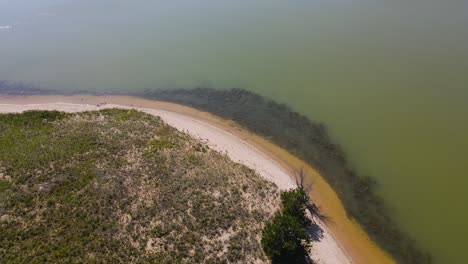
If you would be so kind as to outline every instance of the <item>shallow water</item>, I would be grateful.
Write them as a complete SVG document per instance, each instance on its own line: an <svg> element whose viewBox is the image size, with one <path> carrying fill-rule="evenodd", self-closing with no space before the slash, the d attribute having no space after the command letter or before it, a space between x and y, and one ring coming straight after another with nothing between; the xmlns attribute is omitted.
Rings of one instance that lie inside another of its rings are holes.
<svg viewBox="0 0 468 264"><path fill-rule="evenodd" d="M222 88L242 87L290 104L295 109L327 124L336 140L343 145L357 169L378 178L380 192L391 207L396 218L406 230L434 255L438 263L457 263L468 258L468 251L464 250L464 241L468 234L468 174L468 21L466 1L438 3L377 3L370 1L280 1L272 0L204 1L44 0L0 0L0 80L23 81L54 88L67 89L97 89L101 91L118 91L203 86Z"/></svg>

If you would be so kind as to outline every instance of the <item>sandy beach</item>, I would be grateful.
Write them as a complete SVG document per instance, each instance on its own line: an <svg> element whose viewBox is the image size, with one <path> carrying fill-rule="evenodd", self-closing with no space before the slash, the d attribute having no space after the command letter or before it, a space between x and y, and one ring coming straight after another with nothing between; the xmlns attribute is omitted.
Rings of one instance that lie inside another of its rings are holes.
<svg viewBox="0 0 468 264"><path fill-rule="evenodd" d="M324 238L313 244L312 257L317 263L393 263L392 259L372 242L359 225L347 217L343 207L336 194L320 175L317 171L284 150L228 121L219 118L208 113L191 108L175 104L125 96L80 96L30 96L26 97L16 96L0 96L0 113L15 113L30 110L55 110L67 112L76 112L97 110L107 108L117 108L134 109L161 117L166 123L203 141L218 152L226 153L233 160L243 164L255 170L264 178L275 183L282 190L295 187L294 178L297 170L304 168L308 174L309 180L315 184L311 194L312 199L318 204L324 214L332 218L332 222L326 224L319 222L324 231Z"/></svg>

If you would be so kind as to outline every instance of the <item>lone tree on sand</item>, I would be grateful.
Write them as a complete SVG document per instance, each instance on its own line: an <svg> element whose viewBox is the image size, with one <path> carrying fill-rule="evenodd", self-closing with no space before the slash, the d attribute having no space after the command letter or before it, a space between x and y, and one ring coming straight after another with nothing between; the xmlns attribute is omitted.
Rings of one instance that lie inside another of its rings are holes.
<svg viewBox="0 0 468 264"><path fill-rule="evenodd" d="M296 180L297 188L288 191L282 192L281 197L282 207L282 211L276 214L272 221L265 226L263 230L261 243L265 253L274 263L313 263L308 254L311 245L312 239L308 232L308 228L310 228L313 223L311 215L323 220L328 220L328 218L320 213L318 208L308 197L307 192L311 190L311 185L305 186L305 180L306 174L303 169L298 173L298 177ZM310 216L307 213L309 210Z"/></svg>

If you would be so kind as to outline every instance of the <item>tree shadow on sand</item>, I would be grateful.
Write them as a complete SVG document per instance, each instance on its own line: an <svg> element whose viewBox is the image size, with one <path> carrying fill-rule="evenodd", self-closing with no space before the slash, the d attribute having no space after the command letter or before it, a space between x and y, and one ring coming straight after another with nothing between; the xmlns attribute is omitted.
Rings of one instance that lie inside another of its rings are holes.
<svg viewBox="0 0 468 264"><path fill-rule="evenodd" d="M307 228L307 232L314 242L320 242L324 237L324 232L323 228L318 225L318 224L314 222Z"/></svg>
<svg viewBox="0 0 468 264"><path fill-rule="evenodd" d="M310 196L305 206L310 218L310 224L306 228L307 232L314 242L320 242L324 237L324 231L322 227L317 223L321 222L323 224L332 222L331 218L321 212L320 208L316 204L311 201ZM296 186L301 189L305 191L306 193L310 193L312 189L312 183L306 184L305 182L306 176L306 172L303 168L297 172L296 177Z"/></svg>

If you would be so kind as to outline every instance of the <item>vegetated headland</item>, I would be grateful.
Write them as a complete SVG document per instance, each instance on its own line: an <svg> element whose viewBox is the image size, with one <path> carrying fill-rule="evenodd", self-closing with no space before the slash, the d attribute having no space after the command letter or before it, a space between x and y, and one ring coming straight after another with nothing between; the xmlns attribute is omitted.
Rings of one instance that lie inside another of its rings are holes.
<svg viewBox="0 0 468 264"><path fill-rule="evenodd" d="M231 160L228 156L213 150L203 143L168 125L160 117L133 110L106 109L98 111L68 113L53 111L30 111L12 114L0 114L0 240L0 263L44 262L49 263L66 262L83 263L269 263L262 250L260 240L264 224L269 221L280 207L280 193L275 184L263 178L252 169Z"/></svg>
<svg viewBox="0 0 468 264"><path fill-rule="evenodd" d="M127 96L59 96L41 95L37 96L0 96L0 117L4 122L0 122L0 164L5 164L0 170L0 196L9 197L16 195L21 200L27 199L32 194L35 198L33 204L11 203L8 199L0 200L0 230L2 234L20 233L22 237L29 237L26 245L37 242L50 250L37 250L23 257L25 261L41 259L76 260L83 256L91 256L103 260L142 262L153 259L163 263L173 263L180 258L174 252L164 259L157 257L169 253L167 249L174 249L169 242L168 247L146 247L144 252L139 251L144 258L136 259L126 254L114 255L105 253L115 241L105 232L95 232L93 240L86 240L75 247L54 247L50 235L35 231L34 225L26 224L39 219L42 225L53 226L62 234L75 233L74 225L69 224L77 218L74 212L86 210L90 207L101 207L103 204L91 205L79 203L64 208L64 200L58 199L58 207L64 209L62 218L68 220L56 222L56 218L41 218L41 214L51 209L40 202L50 196L49 187L60 189L71 183L81 182L81 176L88 173L88 167L72 166L69 171L56 167L56 161L67 160L79 165L82 161L79 148L83 140L94 143L99 151L91 165L98 174L85 184L73 184L66 194L86 194L88 189L95 189L108 181L103 181L108 171L113 175L112 180L139 179L146 171L149 175L148 181L139 181L131 188L144 190L139 184L151 185L154 181L166 184L158 178L165 177L180 180L194 176L194 166L200 175L216 179L223 186L219 190L214 186L206 186L206 181L197 182L192 188L179 188L178 196L185 196L184 192L199 188L214 187L215 207L252 212L254 208L241 202L233 205L231 199L217 199L218 194L226 196L222 190L230 186L229 192L242 193L242 199L255 200L255 196L246 193L246 183L237 175L227 175L229 183L221 180L231 171L223 164L223 170L211 165L215 160L203 163L184 163L183 155L200 155L218 152L251 169L247 177L261 176L281 190L282 210L277 212L273 220L268 222L263 231L261 244L265 254L272 260L286 259L289 264L293 258L299 263L309 263L311 258L318 263L355 263L353 259L340 244L322 220L326 220L318 206L307 195L311 190L306 182L307 173L304 169L298 174L292 173L271 156L267 149L258 149L254 140L260 138L231 123L207 113L182 105ZM142 244L156 242L178 233L177 225L163 225L163 237L158 236L162 232L152 232L155 222L168 222L158 214L150 214L151 221L133 218L134 203L130 208L130 216L141 226L139 236L145 238ZM218 258L210 260L219 263L237 247L226 247L230 242L228 238L245 231L251 233L256 230L241 228L236 231L217 225L218 221L210 228L222 233L223 247L212 248ZM147 166L140 154L149 152L158 155L171 154L169 163L164 159L151 160L159 165L180 166L168 172L180 171L183 175L165 175L168 170L159 170L158 166ZM130 150L132 154L127 162L131 167L120 165L121 159L113 158L114 149L105 151L110 136L126 146L121 156ZM108 223L116 223L115 215L106 214L107 210L97 210L95 218L102 221L79 221L81 230L94 229L88 225L100 227ZM39 160L44 161L48 174L45 178L41 169L44 164L34 164L35 173L29 175L26 185L21 180L25 175L18 173L16 163L27 164ZM136 193L141 197L131 200L147 200L145 209L151 211L153 207L160 208L164 192L158 193L158 189L152 188L158 195L154 197L143 191ZM191 211L193 204L183 199L172 200L171 208L187 208L178 210L182 219L188 217L195 221L200 220ZM141 135L155 135L154 131L144 131L154 127L143 112L163 121L163 131L157 128L156 137L145 144L146 148L142 150L141 143L147 141ZM18 243L0 243L0 258L18 258L12 252ZM188 230L197 234L189 243L211 247L202 230ZM228 258L228 263L251 259L251 251L243 250L241 258ZM189 254L181 252L183 262L200 262L191 250ZM109 199L125 212L126 199ZM276 192L262 197L271 202L277 200ZM169 132L174 128L183 133L182 140ZM114 166L108 164L103 170L101 161L115 159ZM73 141L65 140L56 145L56 139L64 139L70 135L77 138ZM101 249L93 249L92 244L96 241L103 241ZM329 185L320 185L320 192L331 192ZM368 252L366 259L383 260ZM306 209L314 217L304 222ZM251 241L258 250L261 241L257 235L257 240ZM183 148L192 141L199 142L192 148ZM341 215L338 219L339 224L349 225ZM67 124L74 124L73 129L63 131ZM262 225L262 220L257 217L253 225ZM121 104L102 103L103 99ZM34 152L43 152L38 160ZM103 192L113 192L112 188L105 188ZM266 209L262 202L254 204ZM26 215L21 212L34 208ZM234 189L242 184L242 191ZM267 260L256 259L256 264ZM190 225L186 228L197 228L197 225ZM252 191L263 189L253 186ZM376 261L357 263L382 263ZM64 178L68 181L53 181ZM129 172L139 171L138 175ZM96 154L91 151L85 155ZM31 146L27 150L22 146ZM119 245L125 247L125 241Z"/></svg>
<svg viewBox="0 0 468 264"><path fill-rule="evenodd" d="M189 106L214 114L222 118L234 121L252 132L264 137L302 159L318 170L337 193L343 204L349 217L356 219L374 241L393 256L400 263L431 263L430 255L420 250L412 239L400 230L398 226L392 219L391 214L381 198L376 194L375 190L377 183L370 177L359 175L351 167L346 158L342 149L332 141L324 125L310 120L305 116L291 110L288 106L241 89L221 90L209 88L197 88L193 89L157 90L149 90L142 93L130 94L147 98L171 102ZM59 92L47 91L28 86L20 90L15 88L12 84L5 82L3 89L0 84L0 94L73 94L73 92Z"/></svg>

